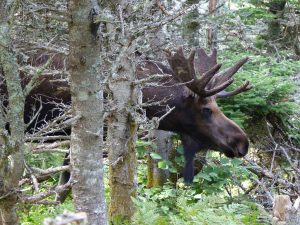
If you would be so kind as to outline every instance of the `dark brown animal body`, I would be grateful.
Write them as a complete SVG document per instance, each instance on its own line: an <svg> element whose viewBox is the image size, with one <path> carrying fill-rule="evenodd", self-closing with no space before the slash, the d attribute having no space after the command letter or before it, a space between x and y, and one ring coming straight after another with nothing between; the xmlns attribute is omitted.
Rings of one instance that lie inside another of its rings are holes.
<svg viewBox="0 0 300 225"><path fill-rule="evenodd" d="M228 93L223 90L233 82L232 77L237 71L247 60L242 60L224 72L218 72L221 66L216 63L216 50L209 57L202 48L192 52L188 58L185 57L181 48L176 53L168 58L170 67L154 61L144 61L139 63L137 67L137 77L140 79L146 78L155 74L167 74L172 76L159 80L156 86L143 87L143 103L150 102L161 101L160 105L152 104L145 108L148 119L155 117L160 117L167 113L169 108L175 107L176 108L161 120L158 129L175 132L180 134L184 148L185 163L184 178L186 182L192 182L194 174L193 165L194 154L202 149L210 149L222 152L229 157L241 157L247 154L249 142L246 135L239 126L225 116L218 107L216 101L216 97L229 97L250 89L249 83L247 82L234 91ZM43 103L43 108L40 112L41 116L35 120L35 127L54 116L57 116L60 112L51 102L58 103L56 102L70 103L70 94L68 82L45 78L38 88L34 89L26 99L25 122L29 122L32 118L31 113L39 108L39 104ZM34 125L30 125L31 130Z"/></svg>
<svg viewBox="0 0 300 225"><path fill-rule="evenodd" d="M27 132L34 133L42 127L48 121L62 114L65 108L57 106L60 104L71 105L71 97L69 84L65 76L61 74L45 74L38 76L33 85L35 87L29 90L28 85L32 82L31 75L24 75L23 71L20 74L20 81L25 93L26 92L30 92L26 96L26 102L24 112L24 122L27 126ZM43 67L50 60L48 55L39 54L33 56L27 61L26 65L29 65L34 68ZM0 98L3 106L7 107L7 91L4 77L2 74L0 64ZM55 71L65 67L64 62L59 56L51 58L51 64L47 68Z"/></svg>

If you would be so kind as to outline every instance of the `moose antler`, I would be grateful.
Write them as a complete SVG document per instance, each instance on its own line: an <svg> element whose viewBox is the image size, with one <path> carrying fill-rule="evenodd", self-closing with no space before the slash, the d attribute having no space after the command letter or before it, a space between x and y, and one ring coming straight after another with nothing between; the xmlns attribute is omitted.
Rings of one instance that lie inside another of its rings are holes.
<svg viewBox="0 0 300 225"><path fill-rule="evenodd" d="M217 64L217 52L215 48L211 55L207 55L203 49L199 48L191 52L189 57L187 59L184 55L182 47L180 47L175 54L170 56L168 60L176 78L185 83L188 88L200 96L205 97L216 95L219 97L227 97L235 95L247 90L251 89L251 85L248 81L232 92L228 92L224 91L233 81L233 76L238 70L241 66L247 62L247 58L241 60L237 63L223 72L217 73L222 65ZM200 79L197 78L197 75L200 76ZM195 57L197 51L197 57Z"/></svg>

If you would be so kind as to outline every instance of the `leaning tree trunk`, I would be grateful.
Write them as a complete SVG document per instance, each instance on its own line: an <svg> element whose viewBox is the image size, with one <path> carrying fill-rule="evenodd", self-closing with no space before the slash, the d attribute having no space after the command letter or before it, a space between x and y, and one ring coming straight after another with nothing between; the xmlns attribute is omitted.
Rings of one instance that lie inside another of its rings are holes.
<svg viewBox="0 0 300 225"><path fill-rule="evenodd" d="M24 167L24 157L23 153L24 141L24 124L23 120L24 110L24 97L20 82L18 66L16 58L12 50L13 48L10 37L10 29L9 16L14 15L13 10L9 10L13 7L14 2L7 3L10 1L0 1L0 70L2 70L4 74L7 87L8 97L8 109L6 117L4 114L4 109L1 109L0 127L1 131L1 138L3 142L0 148L0 224L7 225L13 225L18 224L18 220L16 210L16 205L18 198L18 183L23 173ZM6 132L5 127L6 122L9 122L10 126L10 135ZM3 107L3 101L1 105Z"/></svg>
<svg viewBox="0 0 300 225"><path fill-rule="evenodd" d="M73 115L79 118L72 127L70 160L71 165L73 200L76 210L86 212L88 216L88 224L107 224L107 219L103 178L103 152L102 148L103 110L103 101L101 81L102 79L99 72L99 41L95 33L91 28L94 27L93 19L91 15L100 11L95 9L96 5L92 5L91 0L71 0L69 3L70 22L69 23L69 35L70 53L69 58L71 81L71 88Z"/></svg>

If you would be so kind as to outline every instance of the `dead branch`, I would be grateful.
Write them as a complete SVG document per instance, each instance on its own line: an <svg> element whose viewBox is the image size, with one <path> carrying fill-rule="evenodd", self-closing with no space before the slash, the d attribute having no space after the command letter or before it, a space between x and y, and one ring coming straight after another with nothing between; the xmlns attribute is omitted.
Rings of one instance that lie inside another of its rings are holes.
<svg viewBox="0 0 300 225"><path fill-rule="evenodd" d="M65 153L63 154L69 153L69 150L67 149L54 148L50 149L33 149L31 150L33 154L48 153Z"/></svg>
<svg viewBox="0 0 300 225"><path fill-rule="evenodd" d="M49 168L44 170L39 168L31 167L32 172L36 174L41 176L42 174L43 176L51 174L65 171L69 171L70 170L70 166L68 165L65 166L60 166L52 168Z"/></svg>
<svg viewBox="0 0 300 225"><path fill-rule="evenodd" d="M158 81L156 80L172 77L172 75L170 74L155 74L153 75L146 77L148 78L141 79L134 81L134 85L140 85L147 84L148 87L148 83L154 81ZM158 83L155 83L155 85L158 85Z"/></svg>
<svg viewBox="0 0 300 225"><path fill-rule="evenodd" d="M44 70L52 63L52 58L53 60L54 55L50 57L45 64L37 69L35 74L34 74L29 82L26 86L23 91L25 96L29 95L30 92L36 87L43 82L43 79L39 79Z"/></svg>
<svg viewBox="0 0 300 225"><path fill-rule="evenodd" d="M25 139L25 141L29 142L34 141L42 141L44 142L49 141L66 140L70 140L70 136L60 135L56 135L58 136L40 136L36 137L32 136L27 136Z"/></svg>
<svg viewBox="0 0 300 225"><path fill-rule="evenodd" d="M70 141L68 140L64 141L63 141L51 143L38 144L28 143L29 147L33 153L50 152L59 152L64 153L69 151L68 148L69 148L70 144ZM66 147L67 149L63 149L63 147Z"/></svg>
<svg viewBox="0 0 300 225"><path fill-rule="evenodd" d="M25 195L21 195L20 197L20 201L25 204L36 204L39 202L40 202L46 198L47 198L58 193L60 193L71 188L71 184L72 182L70 179L69 182L63 185L59 185L45 192L39 193L35 195L31 196Z"/></svg>
<svg viewBox="0 0 300 225"><path fill-rule="evenodd" d="M145 102L139 105L142 107L158 106L164 106L166 103L167 102L173 98L173 95L171 95L168 97L164 97L162 100L158 101L154 100L156 99L156 95L153 95L155 96L151 99L149 99Z"/></svg>
<svg viewBox="0 0 300 225"><path fill-rule="evenodd" d="M298 190L297 191L297 186L293 183L284 178L280 178L271 173L266 169L265 169L260 166L255 162L246 157L245 158L245 162L248 162L243 164L244 166L248 167L247 169L258 176L259 179L264 178L266 178L272 181L277 184L282 185L287 189L291 189L290 188L297 193L300 194Z"/></svg>
<svg viewBox="0 0 300 225"><path fill-rule="evenodd" d="M55 117L53 120L49 121L45 121L46 125L45 125L36 132L35 131L34 136L45 135L50 134L55 132L60 131L72 125L72 123L81 118L79 117L81 116L77 116L72 119L71 117L70 119L70 110L67 109L71 107L62 103L60 104L63 106L59 106L57 109L62 111L66 110L62 115ZM59 104L57 103L52 103L57 105Z"/></svg>
<svg viewBox="0 0 300 225"><path fill-rule="evenodd" d="M193 5L186 7L171 15L159 20L160 21L156 21L147 24L142 27L137 28L137 29L134 33L143 35L146 31L148 32L151 30L153 30L163 26L175 20L181 16L186 14L189 12L194 10L198 6L197 4L193 4Z"/></svg>
<svg viewBox="0 0 300 225"><path fill-rule="evenodd" d="M25 168L30 175L31 181L33 185L35 192L38 192L39 190L39 185L38 181L36 177L33 173L32 169L25 163L27 162L24 162Z"/></svg>
<svg viewBox="0 0 300 225"><path fill-rule="evenodd" d="M175 106L171 108L168 108L167 112L158 119L158 123L159 122L162 120L174 110L175 110Z"/></svg>

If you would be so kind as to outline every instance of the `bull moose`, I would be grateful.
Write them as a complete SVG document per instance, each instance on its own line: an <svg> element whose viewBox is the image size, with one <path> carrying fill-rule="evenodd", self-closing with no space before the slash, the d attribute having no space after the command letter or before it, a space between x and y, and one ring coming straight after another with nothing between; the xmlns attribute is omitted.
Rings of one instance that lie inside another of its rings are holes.
<svg viewBox="0 0 300 225"><path fill-rule="evenodd" d="M160 122L158 129L175 132L180 135L184 148L185 166L183 174L185 182L191 183L194 175L193 160L196 152L205 149L212 149L222 152L228 157L242 157L247 154L249 144L247 136L239 126L231 120L226 117L218 107L216 102L216 98L233 96L252 88L248 81L235 90L227 93L225 89L234 81L232 77L238 70L241 66L247 62L247 58L243 59L223 72L218 72L221 66L217 61L217 52L215 48L210 56L203 49L199 48L191 52L188 58L184 57L183 49L179 48L174 55L168 56L169 68L159 62L147 61L141 62L137 67L137 73L138 77L151 76L151 74L171 74L172 76L168 82L162 81L168 85L162 85L158 87L143 88L143 100L152 99L159 100L173 96L165 103L171 107L176 108ZM162 116L166 111L165 107L161 106L154 106L146 108L147 117Z"/></svg>
<svg viewBox="0 0 300 225"><path fill-rule="evenodd" d="M247 59L243 59L223 72L219 72L221 65L217 63L217 51L214 49L211 55L207 55L202 48L198 48L192 51L187 58L184 56L183 49L179 48L174 54L170 54L168 58L169 67L157 62L148 60L139 62L136 69L137 77L140 79L156 74L165 74L172 75L160 81L161 85L143 88L143 101L159 101L166 99L163 105L150 105L145 108L146 114L149 119L162 116L167 112L166 105L176 108L161 120L158 129L175 132L180 135L184 148L185 166L183 174L185 182L192 182L194 174L193 161L195 154L202 149L210 149L219 151L230 157L244 157L247 153L249 144L247 136L238 125L226 117L218 107L216 102L216 98L228 97L233 96L250 89L252 85L247 81L235 90L227 93L225 90L233 81L233 76L242 65L246 63ZM46 78L41 81L39 86L31 91L26 100L25 109L25 123L29 123L33 121L30 112L32 108L40 109L36 104L43 104L47 102L62 102L66 104L70 103L71 98L69 86L68 82L64 80L55 80ZM57 114L55 104L49 103L39 110L40 117L36 117L34 124L38 126L41 121L41 123ZM5 92L1 87L1 94ZM57 67L62 67L61 62ZM29 82L28 77L25 82ZM42 58L41 62L46 60Z"/></svg>

